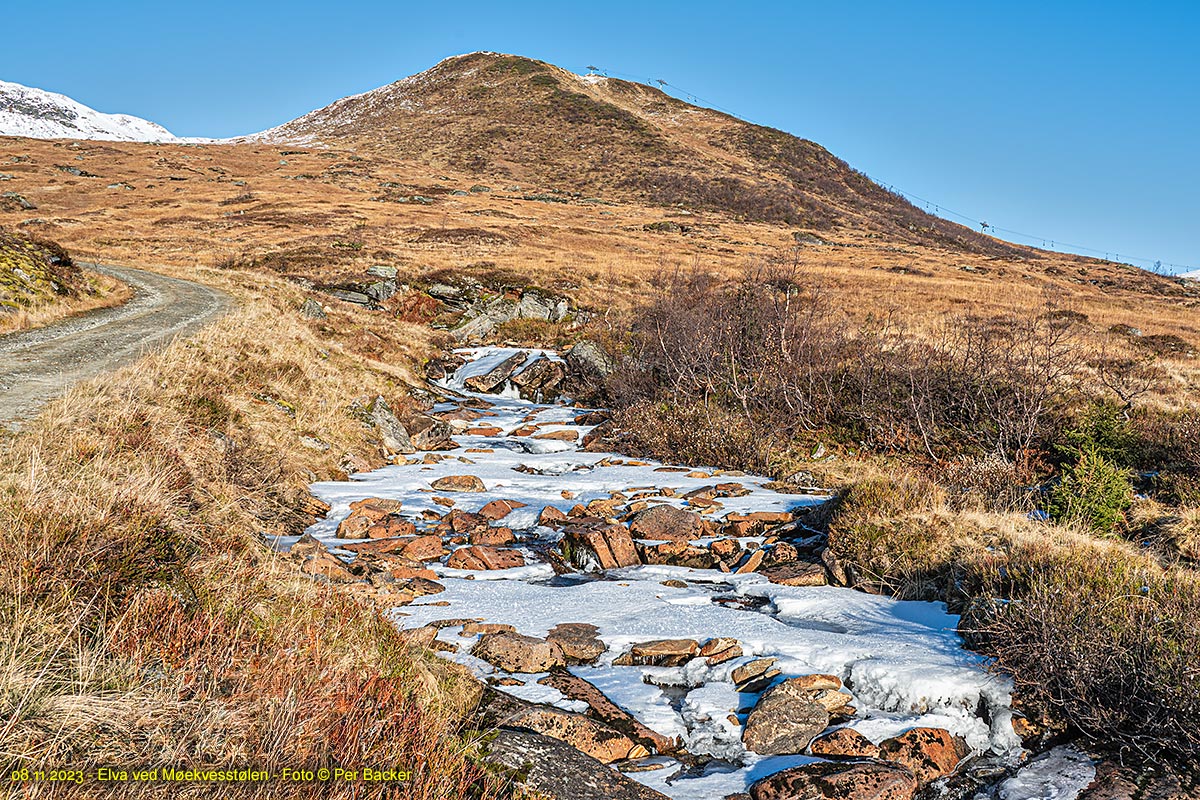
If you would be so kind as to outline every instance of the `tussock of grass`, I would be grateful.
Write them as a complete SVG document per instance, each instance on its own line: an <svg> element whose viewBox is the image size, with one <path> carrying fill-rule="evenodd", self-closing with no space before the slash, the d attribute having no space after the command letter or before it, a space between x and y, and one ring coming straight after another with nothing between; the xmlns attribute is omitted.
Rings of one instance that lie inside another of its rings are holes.
<svg viewBox="0 0 1200 800"><path fill-rule="evenodd" d="M345 452L379 462L369 431L345 412L351 399L379 394L395 398L401 370L368 369L305 326L288 305L244 292L241 308L196 336L109 377L78 387L0 447L0 624L11 634L0 640L0 752L6 765L35 768L66 767L238 766L264 769L375 766L413 770L404 798L494 797L496 785L473 761L457 726L476 701L474 682L424 652L407 647L370 606L302 576L263 545L262 533L296 533L308 522L296 509L311 478L336 475ZM212 796L348 796L354 789L276 782L211 786ZM171 786L129 783L104 787L106 795L168 796ZM300 435L318 435L333 446L326 454L302 448ZM54 787L53 792L95 794L96 785ZM260 398L284 400L295 416Z"/></svg>

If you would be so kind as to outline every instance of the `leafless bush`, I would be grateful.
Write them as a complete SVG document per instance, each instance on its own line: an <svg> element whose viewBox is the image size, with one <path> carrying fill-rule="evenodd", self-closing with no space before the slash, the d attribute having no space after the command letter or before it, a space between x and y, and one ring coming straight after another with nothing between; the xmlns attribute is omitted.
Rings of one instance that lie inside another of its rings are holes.
<svg viewBox="0 0 1200 800"><path fill-rule="evenodd" d="M794 268L760 270L733 284L700 273L677 276L637 318L624 371L609 387L618 406L646 400L717 405L739 413L750 423L777 434L793 436L817 429L835 438L883 450L918 453L935 461L961 455L996 455L1015 461L1049 433L1065 395L1076 385L1083 363L1074 319L1057 315L992 318L965 317L947 320L933 335L918 335L886 318L855 326L840 308L840 299L809 281Z"/></svg>

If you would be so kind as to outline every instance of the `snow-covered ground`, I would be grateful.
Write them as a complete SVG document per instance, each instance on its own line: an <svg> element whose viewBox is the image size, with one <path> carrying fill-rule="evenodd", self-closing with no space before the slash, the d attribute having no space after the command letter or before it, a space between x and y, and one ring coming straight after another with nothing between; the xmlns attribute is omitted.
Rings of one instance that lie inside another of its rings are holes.
<svg viewBox="0 0 1200 800"><path fill-rule="evenodd" d="M44 139L77 139L154 142L174 142L177 138L161 126L141 118L124 114L108 114L97 111L64 95L0 80L0 136L17 136Z"/></svg>
<svg viewBox="0 0 1200 800"><path fill-rule="evenodd" d="M534 424L538 432L571 431L580 439L590 428L573 423L579 408L528 403L509 391L506 396L470 395L488 402L487 415L470 425L499 427L500 434L455 436L459 447L435 464L418 457L340 482L318 483L312 491L332 506L331 514L308 531L336 548L336 529L354 500L377 497L401 500L404 514L423 527L422 511L445 513L429 483L448 475L475 475L484 482L487 492L453 494L457 509L476 511L495 498L526 503L502 521L518 532L527 566L493 572L456 570L433 564L446 591L391 610L390 616L400 628L416 628L439 620L469 618L511 625L524 635L543 636L558 623L581 622L595 624L608 651L593 665L570 668L643 723L663 735L679 737L690 752L714 757L704 769L690 771L672 759L659 759L660 768L630 775L672 797L691 800L720 799L775 771L812 760L808 755L760 757L742 747L740 727L757 697L736 691L730 672L757 657L775 656L781 677L827 672L842 678L857 710L848 724L876 743L915 726L941 727L963 736L973 750L1015 756L1021 745L1011 726L1010 682L991 672L982 658L964 649L956 630L957 619L940 604L900 601L831 586L795 587L770 584L763 576L665 566L636 566L597 575L557 576L535 553L561 535L536 523L545 505L565 509L618 492L682 506L684 492L717 482L737 482L751 491L742 497L724 497L714 520L733 512L782 511L823 498L778 493L766 487L767 478L702 468L677 470L604 453L583 452L569 440L509 435ZM615 666L613 660L635 642L668 638L706 639L736 637L745 655L712 667L699 658L681 667ZM485 676L504 675L469 652L476 638L462 636L462 625L442 627L437 638L453 648L442 654ZM523 685L500 687L519 697L579 711L581 704L536 681L544 675L514 675ZM469 363L441 386L462 393L466 377L487 372L516 350L470 350ZM1006 798L1030 797L1015 783ZM1052 797L1073 797L1069 781ZM526 364L555 355L532 353Z"/></svg>

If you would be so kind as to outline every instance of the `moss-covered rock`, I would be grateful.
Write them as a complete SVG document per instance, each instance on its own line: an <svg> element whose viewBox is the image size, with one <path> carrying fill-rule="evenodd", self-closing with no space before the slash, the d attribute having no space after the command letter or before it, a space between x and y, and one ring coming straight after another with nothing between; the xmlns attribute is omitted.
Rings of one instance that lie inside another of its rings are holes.
<svg viewBox="0 0 1200 800"><path fill-rule="evenodd" d="M85 277L64 249L56 243L32 238L20 233L0 229L0 313L32 308L47 304L59 298L76 296L89 288Z"/></svg>

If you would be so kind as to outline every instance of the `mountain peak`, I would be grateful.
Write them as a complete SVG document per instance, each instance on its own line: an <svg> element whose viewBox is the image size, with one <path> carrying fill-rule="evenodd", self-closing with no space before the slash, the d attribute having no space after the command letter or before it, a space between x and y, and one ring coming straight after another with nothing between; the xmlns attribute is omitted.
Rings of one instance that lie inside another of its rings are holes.
<svg viewBox="0 0 1200 800"><path fill-rule="evenodd" d="M138 117L124 114L108 114L97 111L64 95L0 80L0 136L15 136L44 139L91 139L96 140L162 142L175 141L176 137L161 126Z"/></svg>
<svg viewBox="0 0 1200 800"><path fill-rule="evenodd" d="M548 63L521 56L478 51L445 59L425 71L368 92L348 97L250 138L269 142L361 148L520 185L689 209L719 211L744 219L791 225L813 232L843 227L879 232L894 240L930 243L995 255L1022 256L1026 251L925 213L879 186L816 143L679 100L653 86L595 75L581 76Z"/></svg>

